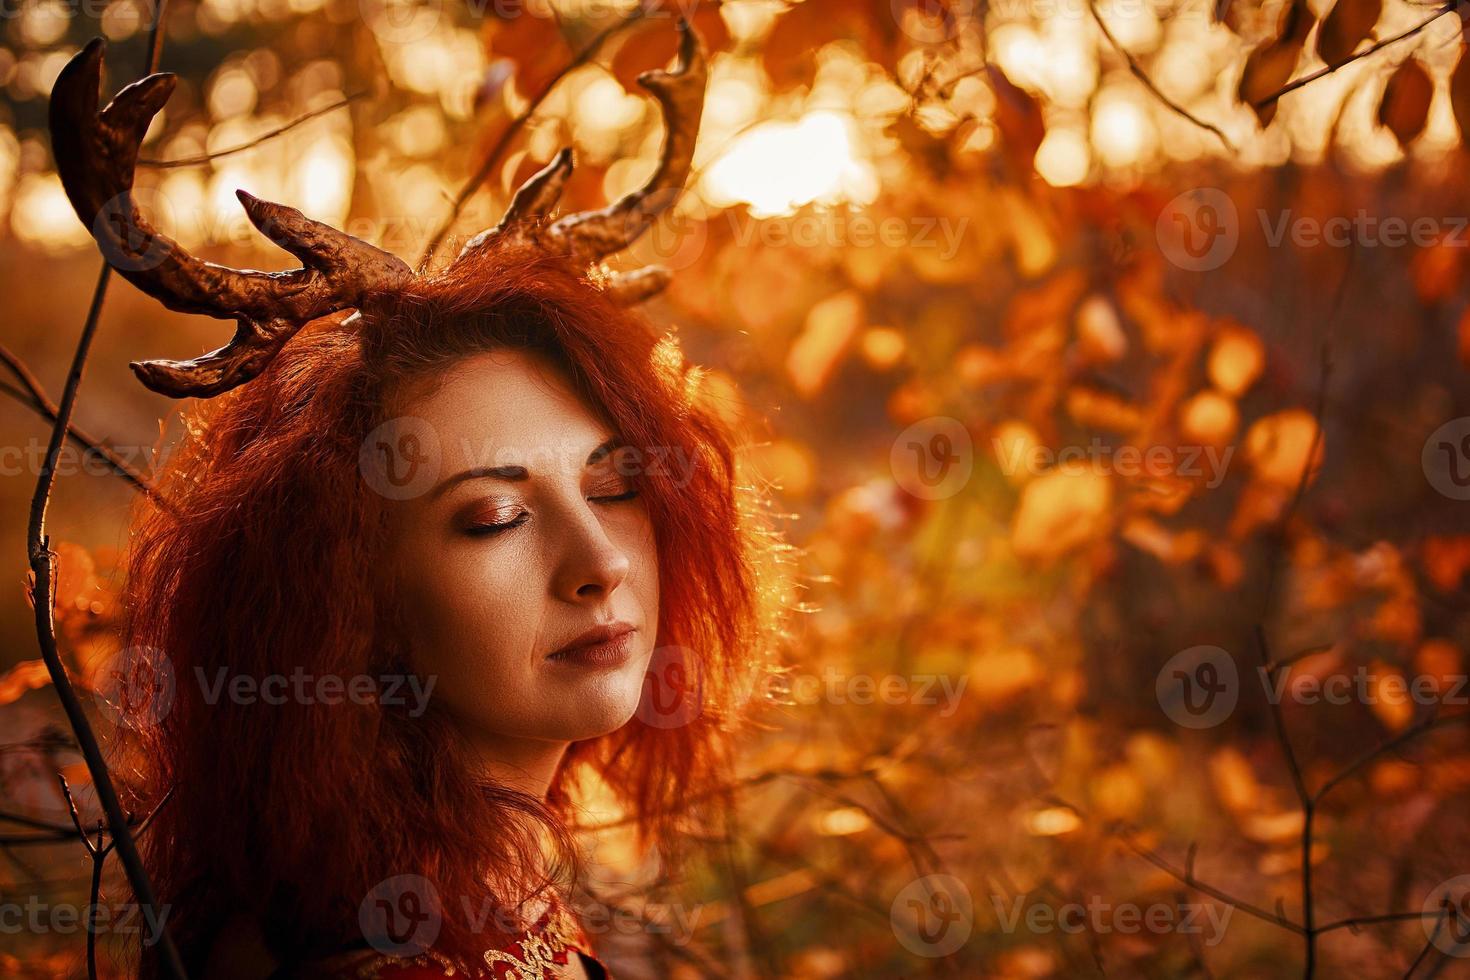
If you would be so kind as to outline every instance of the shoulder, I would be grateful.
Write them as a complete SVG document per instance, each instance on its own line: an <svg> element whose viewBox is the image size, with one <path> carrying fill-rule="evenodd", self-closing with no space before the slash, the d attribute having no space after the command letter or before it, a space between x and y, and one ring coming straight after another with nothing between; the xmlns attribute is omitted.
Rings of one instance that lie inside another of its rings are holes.
<svg viewBox="0 0 1470 980"><path fill-rule="evenodd" d="M304 980L309 977L330 980L440 980L447 977L459 980L552 980L564 977L609 978L607 968L594 958L587 937L574 916L559 908L544 916L529 930L515 935L500 935L479 954L478 961L467 966L434 949L412 955L398 956L368 949L345 951L271 974L270 980Z"/></svg>
<svg viewBox="0 0 1470 980"><path fill-rule="evenodd" d="M468 976L448 958L433 951L407 957L394 956L370 950L341 953L314 961L297 970L277 972L270 980L293 980L310 977L326 980L440 980L447 977L461 978Z"/></svg>

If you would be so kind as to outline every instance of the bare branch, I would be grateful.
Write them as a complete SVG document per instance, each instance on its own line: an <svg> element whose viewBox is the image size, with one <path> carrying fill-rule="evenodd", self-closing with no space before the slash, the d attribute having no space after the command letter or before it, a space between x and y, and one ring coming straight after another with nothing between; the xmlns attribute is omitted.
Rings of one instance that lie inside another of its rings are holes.
<svg viewBox="0 0 1470 980"><path fill-rule="evenodd" d="M1171 111L1195 125L1215 135L1233 155L1238 150L1220 128L1213 124L1201 119L1166 96L1157 86L1131 53L1127 51L1112 33L1097 10L1095 0L1089 0L1088 7L1094 21L1112 47L1125 61L1130 71L1150 93Z"/></svg>

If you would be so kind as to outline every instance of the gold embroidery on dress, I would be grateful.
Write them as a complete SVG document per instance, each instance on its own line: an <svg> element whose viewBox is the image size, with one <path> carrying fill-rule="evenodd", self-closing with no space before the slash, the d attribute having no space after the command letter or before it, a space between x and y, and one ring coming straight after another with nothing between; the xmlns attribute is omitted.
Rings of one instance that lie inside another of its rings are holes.
<svg viewBox="0 0 1470 980"><path fill-rule="evenodd" d="M519 947L520 955L497 949L486 950L482 956L489 971L484 976L495 977L495 967L509 967L504 980L543 980L547 970L560 967L555 958L569 949L578 947L579 932L566 909L558 905L548 911L546 925L511 943ZM448 957L434 950L428 950L412 956L394 956L389 954L360 952L349 954L354 960L355 976L361 980L376 980L384 969L409 966L435 966L447 977L466 977ZM480 976L479 971L472 971L472 975Z"/></svg>
<svg viewBox="0 0 1470 980"><path fill-rule="evenodd" d="M558 908L550 913L550 920L544 929L517 941L522 955L518 957L507 951L491 949L484 952L484 961L494 971L495 966L510 966L505 980L543 980L546 969L558 967L555 957L568 949L571 936L570 925L563 910Z"/></svg>
<svg viewBox="0 0 1470 980"><path fill-rule="evenodd" d="M447 976L460 976L459 970L449 958L433 950L429 950L412 956L401 957L384 954L371 955L357 964L357 977L361 980L375 980L383 969L404 966L436 966Z"/></svg>

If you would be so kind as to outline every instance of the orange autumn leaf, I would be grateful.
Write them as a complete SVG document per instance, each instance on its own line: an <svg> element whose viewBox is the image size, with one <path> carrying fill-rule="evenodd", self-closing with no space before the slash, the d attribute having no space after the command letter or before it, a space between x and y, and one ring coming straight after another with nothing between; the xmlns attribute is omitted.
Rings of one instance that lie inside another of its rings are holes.
<svg viewBox="0 0 1470 980"><path fill-rule="evenodd" d="M0 705L10 704L29 691L38 689L50 683L50 676L43 660L37 659L20 662L0 677Z"/></svg>
<svg viewBox="0 0 1470 980"><path fill-rule="evenodd" d="M1241 813L1255 809L1261 804L1262 790L1250 763L1240 751L1233 747L1225 747L1215 752L1211 757L1208 764L1209 775L1215 792L1226 809L1234 813Z"/></svg>
<svg viewBox="0 0 1470 980"><path fill-rule="evenodd" d="M1323 21L1317 37L1316 45L1319 56L1330 66L1340 65L1348 60L1359 45L1370 36L1382 12L1382 0L1338 0Z"/></svg>
<svg viewBox="0 0 1470 980"><path fill-rule="evenodd" d="M664 69L674 55L677 37L670 29L668 18L650 17L634 27L618 48L611 62L611 69L615 77L630 91L643 91L637 84L637 76L645 71ZM730 36L728 28L718 6L701 6L688 15L688 19L703 40L707 57L730 48Z"/></svg>
<svg viewBox="0 0 1470 980"><path fill-rule="evenodd" d="M551 7L532 2L500 16L495 16L493 11L484 19L483 34L491 56L502 57L513 63L516 92L523 98L530 98L540 93L563 69L571 54L560 28L558 19Z"/></svg>
<svg viewBox="0 0 1470 980"><path fill-rule="evenodd" d="M1394 133L1401 146L1406 146L1422 133L1426 125L1433 93L1433 82L1418 60L1411 56L1405 60L1398 70L1391 76L1384 93L1378 114L1378 122Z"/></svg>
<svg viewBox="0 0 1470 980"><path fill-rule="evenodd" d="M1212 446L1222 446L1234 438L1239 424L1239 413L1233 399L1214 391L1202 391L1193 396L1182 405L1180 411L1180 424L1182 434L1193 443Z"/></svg>
<svg viewBox="0 0 1470 980"><path fill-rule="evenodd" d="M1419 248L1414 254L1411 265L1411 272L1416 294L1425 304L1440 302L1451 297L1458 291L1462 278L1464 247L1456 236L1447 235L1432 243Z"/></svg>
<svg viewBox="0 0 1470 980"><path fill-rule="evenodd" d="M1470 145L1470 55L1462 48L1461 55L1452 73L1449 84L1449 89L1451 108L1460 131L1461 144Z"/></svg>
<svg viewBox="0 0 1470 980"><path fill-rule="evenodd" d="M1414 720L1415 706L1409 687L1409 682L1400 670L1382 661L1374 661L1369 668L1368 696L1372 712L1391 733L1401 732Z"/></svg>
<svg viewBox="0 0 1470 980"><path fill-rule="evenodd" d="M1207 371L1212 384L1226 394L1237 397L1243 395L1261 375L1265 360L1264 347L1258 334L1242 326L1228 325L1220 330L1212 345L1208 356Z"/></svg>
<svg viewBox="0 0 1470 980"><path fill-rule="evenodd" d="M1290 0L1283 10L1276 39L1264 42L1248 55L1237 90L1237 98L1253 110L1263 128L1269 125L1276 112L1278 103L1274 100L1262 105L1256 104L1282 89L1290 80L1303 51L1306 37L1316 19L1305 0Z"/></svg>
<svg viewBox="0 0 1470 980"><path fill-rule="evenodd" d="M1017 555L1026 558L1047 560L1101 537L1109 527L1112 490L1110 478L1091 469L1079 467L1066 467L1052 470L1026 484L1012 526L1011 545Z"/></svg>
<svg viewBox="0 0 1470 980"><path fill-rule="evenodd" d="M1079 305L1076 316L1076 328L1078 351L1085 360L1105 363L1117 361L1127 352L1128 344L1117 310L1111 301L1102 295L1095 294L1088 297Z"/></svg>
<svg viewBox="0 0 1470 980"><path fill-rule="evenodd" d="M986 64L986 75L995 94L996 104L995 124L999 130L1003 147L1010 157L1028 171L1046 132L1041 106L1035 97L1012 81L998 65Z"/></svg>
<svg viewBox="0 0 1470 980"><path fill-rule="evenodd" d="M1461 315L1458 325L1458 352L1461 363L1465 368L1470 369L1470 305Z"/></svg>
<svg viewBox="0 0 1470 980"><path fill-rule="evenodd" d="M787 372L796 390L806 397L811 397L823 387L864 321L864 300L857 291L847 290L824 299L809 311L803 328L789 350L786 362Z"/></svg>
<svg viewBox="0 0 1470 980"><path fill-rule="evenodd" d="M55 613L58 623L64 622L68 617L91 614L99 611L103 598L93 556L84 547L68 542L59 542L52 548L57 553L55 584Z"/></svg>
<svg viewBox="0 0 1470 980"><path fill-rule="evenodd" d="M1245 438L1245 454L1258 480L1270 485L1283 488L1295 488L1308 468L1310 480L1321 466L1323 451L1322 443L1316 440L1317 424L1311 413L1301 409L1291 409L1262 418L1252 425Z"/></svg>

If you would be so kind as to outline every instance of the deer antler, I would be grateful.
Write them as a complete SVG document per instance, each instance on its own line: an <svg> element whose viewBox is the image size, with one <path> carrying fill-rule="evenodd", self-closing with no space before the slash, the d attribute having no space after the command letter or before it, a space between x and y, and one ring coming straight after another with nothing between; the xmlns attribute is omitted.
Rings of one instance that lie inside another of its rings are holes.
<svg viewBox="0 0 1470 980"><path fill-rule="evenodd" d="M172 73L156 73L127 86L99 113L98 108L104 41L95 38L61 70L53 88L49 121L58 172L71 203L115 271L171 309L238 321L235 335L224 347L187 361L153 360L130 363L134 372L148 388L173 397L211 397L257 377L286 342L310 320L343 309L359 307L367 293L387 289L410 279L413 271L397 257L304 216L299 210L236 192L252 224L304 264L301 268L282 272L241 271L201 260L149 225L133 201L132 188L138 151L149 123L166 102L177 81Z"/></svg>
<svg viewBox="0 0 1470 980"><path fill-rule="evenodd" d="M150 122L171 95L177 79L170 73L155 73L125 87L98 112L104 44L97 37L65 66L55 82L50 107L50 126L57 169L71 203L114 270L170 309L237 321L235 334L226 345L194 359L133 361L129 366L148 388L173 397L210 397L244 384L261 373L284 344L312 319L340 310L362 307L368 294L389 291L414 279L411 267L393 255L305 216L298 210L236 191L249 220L263 233L302 262L302 268L276 273L234 269L201 260L149 224L134 200L132 190L138 151ZM703 105L707 69L702 44L694 28L681 19L679 60L673 71L646 71L638 81L660 101L667 132L658 168L646 185L601 210L571 214L546 223L572 169L571 149L565 149L518 190L500 223L471 240L455 261L505 239L530 242L586 265L628 247L677 197L689 173ZM606 277L604 289L621 303L634 304L658 292L671 278L666 268L651 266Z"/></svg>
<svg viewBox="0 0 1470 980"><path fill-rule="evenodd" d="M679 59L673 71L646 71L637 80L659 100L667 130L658 168L645 185L603 209L570 214L545 224L574 166L570 148L565 148L518 190L500 223L470 240L456 259L456 263L497 241L509 239L534 241L581 264L590 264L630 246L677 199L689 174L704 101L707 72L703 46L698 34L686 20L681 19ZM633 304L654 295L666 285L671 275L661 266L653 266L609 276L606 288L620 303Z"/></svg>

